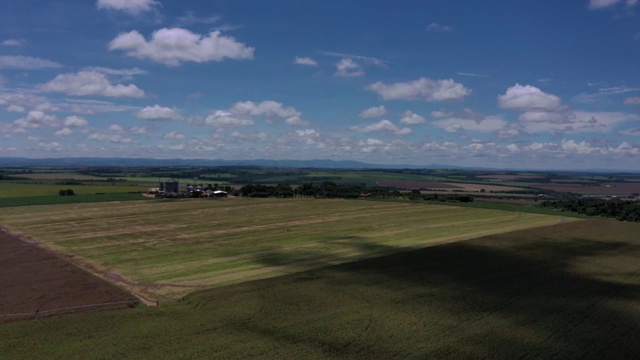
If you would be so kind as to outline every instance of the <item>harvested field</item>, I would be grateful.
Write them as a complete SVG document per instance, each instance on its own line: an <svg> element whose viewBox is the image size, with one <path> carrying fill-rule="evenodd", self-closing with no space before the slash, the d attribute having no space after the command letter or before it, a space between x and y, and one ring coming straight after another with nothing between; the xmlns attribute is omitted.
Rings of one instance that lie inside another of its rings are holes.
<svg viewBox="0 0 640 360"><path fill-rule="evenodd" d="M640 183L606 183L590 185L576 184L565 184L545 184L535 185L535 187L561 192L571 192L586 195L629 195L635 193L640 193Z"/></svg>
<svg viewBox="0 0 640 360"><path fill-rule="evenodd" d="M13 174L13 176L35 180L105 180L108 178L81 174L73 173L62 173L33 173Z"/></svg>
<svg viewBox="0 0 640 360"><path fill-rule="evenodd" d="M74 262L101 275L112 274L119 277L110 279L140 295L152 299L175 299L195 290L326 266L362 258L515 230L558 223L557 216L423 204L340 200L278 199L228 199L218 201L188 200L56 205L0 209L0 215L5 225L15 232L37 239L49 248L72 255Z"/></svg>
<svg viewBox="0 0 640 360"><path fill-rule="evenodd" d="M410 181L390 180L388 181L377 181L377 184L381 186L391 186L403 189L432 189L448 191L474 192L478 192L483 189L488 192L505 192L523 190L523 188L509 186L493 185L478 183L466 183L434 182Z"/></svg>
<svg viewBox="0 0 640 360"><path fill-rule="evenodd" d="M160 359L170 354L172 358L269 359L636 359L640 351L640 237L640 224L600 220L589 220L490 236L415 250L326 268L197 292L180 301L158 307L90 313L0 326L0 353L11 359L54 358L103 359L108 358Z"/></svg>
<svg viewBox="0 0 640 360"><path fill-rule="evenodd" d="M501 174L498 174L494 175L481 175L477 176L477 178L486 179L496 180L509 181L520 180L533 179L537 179L545 177L544 175L511 175Z"/></svg>
<svg viewBox="0 0 640 360"><path fill-rule="evenodd" d="M0 303L0 323L101 309L125 307L138 303L138 299L127 292L42 249L33 241L27 242L2 230L0 230Z"/></svg>
<svg viewBox="0 0 640 360"><path fill-rule="evenodd" d="M408 180L385 180L381 181L377 181L377 184L381 186L386 186L395 187L403 189L460 189L460 187L456 184L451 184L436 182L410 181Z"/></svg>

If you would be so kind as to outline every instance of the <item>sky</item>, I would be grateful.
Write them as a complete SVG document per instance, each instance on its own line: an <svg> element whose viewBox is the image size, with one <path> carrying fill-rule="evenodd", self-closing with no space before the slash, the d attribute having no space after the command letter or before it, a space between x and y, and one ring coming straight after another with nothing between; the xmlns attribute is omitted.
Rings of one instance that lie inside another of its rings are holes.
<svg viewBox="0 0 640 360"><path fill-rule="evenodd" d="M149 0L0 0L0 157L137 157L171 159L316 159L353 160L378 164L444 165L528 169L610 169L640 171L640 0L446 0L354 1L215 0L205 1Z"/></svg>

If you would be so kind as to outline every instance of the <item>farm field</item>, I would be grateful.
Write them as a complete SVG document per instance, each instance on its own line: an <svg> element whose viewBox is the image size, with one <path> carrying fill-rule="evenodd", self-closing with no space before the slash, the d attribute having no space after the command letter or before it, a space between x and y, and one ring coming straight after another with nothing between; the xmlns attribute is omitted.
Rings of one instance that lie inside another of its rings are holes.
<svg viewBox="0 0 640 360"><path fill-rule="evenodd" d="M128 288L133 292L146 298L165 300L176 299L194 290L322 267L356 259L517 230L576 220L557 216L415 203L336 200L280 199L228 199L224 200L172 200L90 204L78 204L7 208L0 209L2 224L12 232L36 239L46 247L71 256L72 261Z"/></svg>
<svg viewBox="0 0 640 360"><path fill-rule="evenodd" d="M105 311L10 324L0 327L0 353L11 359L52 358L81 359L123 358L142 359L166 358L168 354L177 359L212 358L221 359L280 358L331 359L449 358L454 359L538 359L561 358L590 359L635 359L640 349L637 339L640 332L640 237L640 224L601 220L587 220L488 236L272 278L215 288L194 293L181 300L158 307Z"/></svg>
<svg viewBox="0 0 640 360"><path fill-rule="evenodd" d="M19 197L58 196L58 190L72 188L77 195L89 195L97 193L117 193L140 192L146 192L149 188L144 186L124 185L66 185L25 183L9 182L0 182L0 198Z"/></svg>
<svg viewBox="0 0 640 360"><path fill-rule="evenodd" d="M12 176L22 178L26 178L34 180L105 180L106 178L94 176L75 173L69 172L53 172L49 173L20 173L12 174Z"/></svg>
<svg viewBox="0 0 640 360"><path fill-rule="evenodd" d="M640 183L634 182L617 183L613 182L609 183L589 185L573 184L542 184L536 185L534 187L552 190L560 192L570 192L587 195L629 195L635 193L640 193Z"/></svg>

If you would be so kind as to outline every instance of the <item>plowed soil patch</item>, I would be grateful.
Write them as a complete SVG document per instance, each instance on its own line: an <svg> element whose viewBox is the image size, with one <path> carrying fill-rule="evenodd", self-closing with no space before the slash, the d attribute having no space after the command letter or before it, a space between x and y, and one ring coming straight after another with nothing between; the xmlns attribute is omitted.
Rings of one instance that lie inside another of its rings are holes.
<svg viewBox="0 0 640 360"><path fill-rule="evenodd" d="M34 241L25 241L0 229L0 323L16 321L100 309L131 306L138 302L137 298L117 287L42 249Z"/></svg>

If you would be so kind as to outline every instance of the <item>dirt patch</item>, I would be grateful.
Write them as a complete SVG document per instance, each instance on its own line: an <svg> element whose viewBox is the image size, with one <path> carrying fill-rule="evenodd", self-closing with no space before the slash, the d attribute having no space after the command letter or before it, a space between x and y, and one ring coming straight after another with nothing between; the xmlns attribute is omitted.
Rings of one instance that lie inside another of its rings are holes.
<svg viewBox="0 0 640 360"><path fill-rule="evenodd" d="M89 273L43 249L35 241L23 241L17 236L0 229L0 262L2 266L0 276L0 323L24 320L71 313L85 312L98 309L117 308L132 306L140 302L137 298L125 291Z"/></svg>

